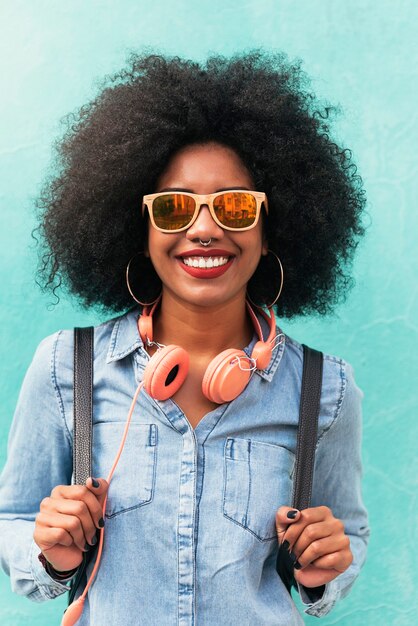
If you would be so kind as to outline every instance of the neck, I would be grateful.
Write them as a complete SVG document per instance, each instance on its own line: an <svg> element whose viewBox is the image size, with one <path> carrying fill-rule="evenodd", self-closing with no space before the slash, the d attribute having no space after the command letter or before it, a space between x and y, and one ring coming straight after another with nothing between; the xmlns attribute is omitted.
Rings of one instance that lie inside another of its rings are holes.
<svg viewBox="0 0 418 626"><path fill-rule="evenodd" d="M192 356L203 359L212 358L227 348L237 348L242 349L249 344L253 335L253 326L246 310L245 299L241 296L219 305L200 306L179 300L170 293L164 292L159 306L153 317L153 332L154 340L165 345L174 344L181 346Z"/></svg>

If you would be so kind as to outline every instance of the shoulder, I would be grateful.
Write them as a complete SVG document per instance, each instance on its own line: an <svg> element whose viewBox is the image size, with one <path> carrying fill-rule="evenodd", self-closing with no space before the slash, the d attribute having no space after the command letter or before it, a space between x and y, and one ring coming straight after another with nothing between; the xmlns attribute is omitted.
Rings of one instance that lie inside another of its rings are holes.
<svg viewBox="0 0 418 626"><path fill-rule="evenodd" d="M320 408L320 430L324 432L345 413L355 414L359 415L361 403L364 396L362 389L358 386L355 380L355 374L353 365L345 359L337 355L324 352L318 346L309 346L323 353L323 369ZM303 367L303 346L300 342L285 334L285 352L288 365L293 368L301 384Z"/></svg>
<svg viewBox="0 0 418 626"><path fill-rule="evenodd" d="M58 330L42 339L36 348L31 367L44 372L49 371L53 379L57 380L61 380L65 379L67 374L72 376L74 367L74 328ZM94 331L93 350L95 363L105 363L112 346L112 338L128 316L129 312L104 321L93 327Z"/></svg>

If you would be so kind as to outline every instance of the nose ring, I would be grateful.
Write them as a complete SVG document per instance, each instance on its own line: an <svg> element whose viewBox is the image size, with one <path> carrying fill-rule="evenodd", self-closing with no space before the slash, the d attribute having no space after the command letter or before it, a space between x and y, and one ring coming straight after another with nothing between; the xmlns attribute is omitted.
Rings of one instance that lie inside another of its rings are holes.
<svg viewBox="0 0 418 626"><path fill-rule="evenodd" d="M199 242L202 246L206 247L209 246L212 240L211 238L207 241L202 241L199 237Z"/></svg>

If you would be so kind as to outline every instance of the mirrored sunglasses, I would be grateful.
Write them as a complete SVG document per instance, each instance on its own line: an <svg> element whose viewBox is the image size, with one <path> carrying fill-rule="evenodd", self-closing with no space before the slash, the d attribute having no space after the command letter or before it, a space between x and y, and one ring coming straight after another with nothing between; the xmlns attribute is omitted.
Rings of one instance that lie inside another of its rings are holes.
<svg viewBox="0 0 418 626"><path fill-rule="evenodd" d="M204 195L182 192L161 192L143 196L142 215L148 209L152 225L158 230L165 233L175 233L188 229L196 219L202 204L207 205L214 220L219 226L227 230L248 230L255 227L259 219L262 203L268 214L268 206L266 194L262 192L243 190L231 190Z"/></svg>

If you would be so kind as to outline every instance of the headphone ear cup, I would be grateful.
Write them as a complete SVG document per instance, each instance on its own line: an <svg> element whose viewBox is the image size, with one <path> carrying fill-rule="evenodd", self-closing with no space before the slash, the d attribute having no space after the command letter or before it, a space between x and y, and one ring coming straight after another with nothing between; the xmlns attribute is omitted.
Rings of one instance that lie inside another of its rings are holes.
<svg viewBox="0 0 418 626"><path fill-rule="evenodd" d="M181 386L187 376L189 369L189 354L182 348L175 345L170 345L158 350L151 358L144 371L144 388L150 396L157 400L165 400L175 394Z"/></svg>
<svg viewBox="0 0 418 626"><path fill-rule="evenodd" d="M266 369L270 362L272 353L272 348L270 344L261 341L257 341L251 353L251 357L255 360L257 369L262 370Z"/></svg>
<svg viewBox="0 0 418 626"><path fill-rule="evenodd" d="M230 401L237 397L245 388L249 381L251 373L251 370L242 370L239 366L239 359L245 359L248 363L248 355L244 352L233 348L224 351L214 358L208 366L202 381L202 390L204 395L211 401L219 404Z"/></svg>

